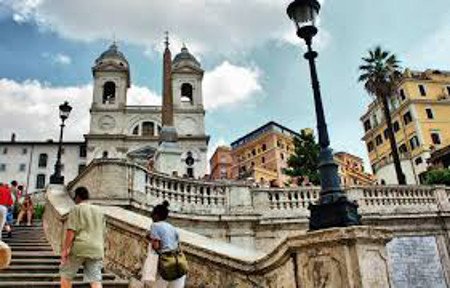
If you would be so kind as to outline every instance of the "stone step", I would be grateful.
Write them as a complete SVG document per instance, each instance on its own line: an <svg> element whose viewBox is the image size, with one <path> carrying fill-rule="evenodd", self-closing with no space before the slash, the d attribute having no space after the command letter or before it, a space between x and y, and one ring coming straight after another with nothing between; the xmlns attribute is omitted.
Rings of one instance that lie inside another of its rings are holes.
<svg viewBox="0 0 450 288"><path fill-rule="evenodd" d="M13 249L12 254L12 258L15 259L58 259L61 257L57 255L56 255L52 252L45 251L37 252L32 252L26 251L28 252L20 251L14 251Z"/></svg>
<svg viewBox="0 0 450 288"><path fill-rule="evenodd" d="M32 281L30 282L45 281L59 281L60 278L59 273L26 273L28 274L20 273L0 273L0 283L8 281L9 282L27 282ZM116 280L116 276L113 274L107 273L102 275L104 280ZM83 277L83 274L77 274L73 281L82 281Z"/></svg>
<svg viewBox="0 0 450 288"><path fill-rule="evenodd" d="M9 287L7 288L22 287L31 288L36 287L55 288L59 288L60 286L59 282L55 281L47 281L39 282L35 281L23 282L8 281L6 282L0 282L0 287ZM102 282L104 288L128 288L129 282L125 280L106 280ZM88 283L79 281L73 282L73 287L82 288L86 288L90 287Z"/></svg>
<svg viewBox="0 0 450 288"><path fill-rule="evenodd" d="M60 258L54 259L26 259L28 258L18 259L12 258L11 263L11 265L30 265L37 264L35 265L44 264L54 264L59 265L60 263Z"/></svg>
<svg viewBox="0 0 450 288"><path fill-rule="evenodd" d="M29 252L36 251L53 252L52 248L49 246L34 246L36 247L30 246L19 246L9 245L12 251L14 252L15 251L20 252L31 251Z"/></svg>
<svg viewBox="0 0 450 288"><path fill-rule="evenodd" d="M24 264L23 265L19 264L11 265L7 268L3 270L0 270L0 274L11 273L58 273L59 269L59 265L53 264L47 264L47 265L39 263L34 264L36 265Z"/></svg>

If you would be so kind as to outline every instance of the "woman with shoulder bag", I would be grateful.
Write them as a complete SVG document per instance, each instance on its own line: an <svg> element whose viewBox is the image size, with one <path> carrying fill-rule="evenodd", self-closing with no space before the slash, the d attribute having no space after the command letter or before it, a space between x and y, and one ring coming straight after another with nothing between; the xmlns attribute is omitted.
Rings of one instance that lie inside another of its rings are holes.
<svg viewBox="0 0 450 288"><path fill-rule="evenodd" d="M151 215L153 222L150 229L149 236L153 249L159 254L158 263L158 273L156 281L156 288L184 288L185 286L186 275L188 267L186 259L183 253L180 249L178 232L170 223L166 222L169 212L169 203L166 201L156 206L154 208Z"/></svg>

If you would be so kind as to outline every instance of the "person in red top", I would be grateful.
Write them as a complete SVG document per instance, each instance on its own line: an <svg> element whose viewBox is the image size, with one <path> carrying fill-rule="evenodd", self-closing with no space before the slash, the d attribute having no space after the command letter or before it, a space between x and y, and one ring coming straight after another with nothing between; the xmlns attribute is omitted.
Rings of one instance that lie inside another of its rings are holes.
<svg viewBox="0 0 450 288"><path fill-rule="evenodd" d="M3 185L0 185L0 241L1 239L1 231L2 231L5 224L8 210L8 208L12 206L13 204L13 199L12 199L10 191L7 186Z"/></svg>

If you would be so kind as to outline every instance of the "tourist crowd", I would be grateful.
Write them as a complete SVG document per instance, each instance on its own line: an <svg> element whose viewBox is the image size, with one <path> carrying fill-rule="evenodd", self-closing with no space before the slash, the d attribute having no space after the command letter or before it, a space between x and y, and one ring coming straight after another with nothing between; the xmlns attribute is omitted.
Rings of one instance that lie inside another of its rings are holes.
<svg viewBox="0 0 450 288"><path fill-rule="evenodd" d="M3 231L4 228L7 233L8 237L12 236L13 229L13 225L18 225L22 224L22 221L25 220L27 226L31 225L34 209L32 201L30 196L25 194L23 185L18 185L17 181L13 180L15 181L11 181L10 185L0 182L0 231ZM0 234L0 240L1 238L1 232Z"/></svg>

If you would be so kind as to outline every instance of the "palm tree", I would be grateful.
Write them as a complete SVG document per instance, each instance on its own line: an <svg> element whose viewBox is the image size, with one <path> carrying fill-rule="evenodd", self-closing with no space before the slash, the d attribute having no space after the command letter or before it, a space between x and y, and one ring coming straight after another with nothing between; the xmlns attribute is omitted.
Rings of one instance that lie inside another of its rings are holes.
<svg viewBox="0 0 450 288"><path fill-rule="evenodd" d="M398 182L401 186L407 183L401 167L400 160L392 125L392 120L388 103L388 100L391 96L396 94L395 90L400 76L399 63L395 55L387 51L383 51L379 45L372 50L369 50L369 57L362 57L363 65L359 66L359 69L361 73L358 80L360 82L364 82L364 87L369 94L375 96L376 100L381 103L387 126L387 132Z"/></svg>

